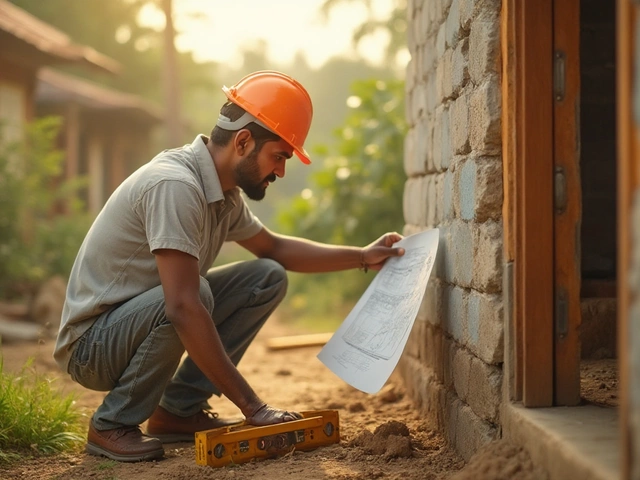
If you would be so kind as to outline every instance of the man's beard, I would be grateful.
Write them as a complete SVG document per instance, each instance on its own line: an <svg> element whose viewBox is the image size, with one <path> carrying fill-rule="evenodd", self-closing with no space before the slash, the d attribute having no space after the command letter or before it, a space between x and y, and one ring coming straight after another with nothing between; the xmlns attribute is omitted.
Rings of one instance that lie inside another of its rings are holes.
<svg viewBox="0 0 640 480"><path fill-rule="evenodd" d="M261 179L257 160L258 152L255 148L248 156L239 162L235 169L235 175L237 184L250 199L258 201L265 197L266 191L265 181L272 183L277 179L274 173Z"/></svg>

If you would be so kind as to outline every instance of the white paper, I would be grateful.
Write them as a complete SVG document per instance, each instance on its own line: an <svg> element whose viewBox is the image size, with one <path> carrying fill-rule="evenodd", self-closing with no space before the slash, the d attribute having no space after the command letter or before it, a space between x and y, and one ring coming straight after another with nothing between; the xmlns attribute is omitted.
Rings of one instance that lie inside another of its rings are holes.
<svg viewBox="0 0 640 480"><path fill-rule="evenodd" d="M389 258L352 310L335 333L319 353L318 358L332 371L351 386L367 393L375 393L381 389L395 368L403 351L423 298L437 251L439 236L439 229L433 229L405 237L394 245L405 248L404 256Z"/></svg>

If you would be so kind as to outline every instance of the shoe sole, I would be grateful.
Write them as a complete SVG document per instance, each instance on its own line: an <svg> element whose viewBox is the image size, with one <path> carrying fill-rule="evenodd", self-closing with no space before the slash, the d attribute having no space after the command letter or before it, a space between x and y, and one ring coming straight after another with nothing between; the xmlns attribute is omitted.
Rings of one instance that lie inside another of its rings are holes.
<svg viewBox="0 0 640 480"><path fill-rule="evenodd" d="M159 439L163 444L170 443L181 443L186 442L195 443L195 433L189 434L157 434L147 433L147 435Z"/></svg>
<svg viewBox="0 0 640 480"><path fill-rule="evenodd" d="M121 462L136 462L154 460L164 456L164 450L163 448L142 454L129 455L117 454L103 448L95 444L87 443L85 447L86 452L95 456L102 456Z"/></svg>

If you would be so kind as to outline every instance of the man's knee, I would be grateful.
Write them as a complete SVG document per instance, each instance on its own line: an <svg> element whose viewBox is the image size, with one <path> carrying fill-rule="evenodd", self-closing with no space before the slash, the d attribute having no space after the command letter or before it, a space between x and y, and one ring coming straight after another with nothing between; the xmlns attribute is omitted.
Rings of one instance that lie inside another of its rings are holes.
<svg viewBox="0 0 640 480"><path fill-rule="evenodd" d="M205 307L210 313L213 312L214 306L214 299L213 294L211 290L211 287L207 279L201 276L200 278L199 291L200 298L202 302Z"/></svg>
<svg viewBox="0 0 640 480"><path fill-rule="evenodd" d="M286 293L288 285L288 278L286 270L281 264L274 260L265 258L258 260L259 269L263 272L263 277L268 286L276 287L282 299Z"/></svg>

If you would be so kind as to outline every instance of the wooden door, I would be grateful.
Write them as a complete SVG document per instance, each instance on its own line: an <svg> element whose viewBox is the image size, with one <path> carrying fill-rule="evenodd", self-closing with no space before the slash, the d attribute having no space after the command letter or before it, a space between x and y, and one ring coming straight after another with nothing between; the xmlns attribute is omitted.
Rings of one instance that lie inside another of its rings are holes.
<svg viewBox="0 0 640 480"><path fill-rule="evenodd" d="M502 21L503 62L503 144L505 199L503 211L505 220L505 260L513 265L511 317L508 342L513 350L508 352L510 368L506 373L509 383L509 396L529 407L578 404L579 400L579 354L580 294L579 246L580 198L578 137L579 119L579 0L508 0L503 2Z"/></svg>

